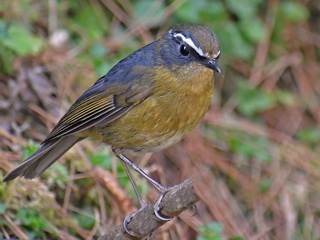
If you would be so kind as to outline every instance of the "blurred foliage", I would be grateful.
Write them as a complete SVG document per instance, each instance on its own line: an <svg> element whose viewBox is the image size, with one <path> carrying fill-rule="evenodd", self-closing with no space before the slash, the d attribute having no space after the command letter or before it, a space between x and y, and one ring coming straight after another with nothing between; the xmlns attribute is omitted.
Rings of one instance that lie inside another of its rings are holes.
<svg viewBox="0 0 320 240"><path fill-rule="evenodd" d="M311 147L313 148L317 147L320 141L320 130L317 128L308 128L306 129L302 129L298 132L298 136L299 140Z"/></svg>
<svg viewBox="0 0 320 240"><path fill-rule="evenodd" d="M213 222L206 225L200 227L200 231L203 233L201 235L197 237L197 240L222 240L224 239L222 235L223 235L223 227L220 223L214 222Z"/></svg>
<svg viewBox="0 0 320 240"><path fill-rule="evenodd" d="M260 88L256 88L253 86L244 81L239 81L238 85L237 92L235 92L235 97L237 98L238 102L238 109L240 113L246 116L251 117L252 117L266 110L270 109L276 105L276 100L275 96L269 93L265 92L261 89Z"/></svg>
<svg viewBox="0 0 320 240"><path fill-rule="evenodd" d="M244 240L243 238L239 237L237 237L225 238L223 232L223 226L221 223L215 222L211 222L206 225L200 226L199 229L201 233L197 238L197 240L226 240L224 239L231 240Z"/></svg>
<svg viewBox="0 0 320 240"><path fill-rule="evenodd" d="M78 225L85 229L89 229L89 230L93 228L95 223L95 221L92 209L90 208L86 208L83 213L74 213L72 214L72 218L75 220Z"/></svg>
<svg viewBox="0 0 320 240"><path fill-rule="evenodd" d="M23 146L23 151L22 158L26 158L34 153L39 147L39 145L34 143L31 139L27 145Z"/></svg>
<svg viewBox="0 0 320 240"><path fill-rule="evenodd" d="M107 149L101 149L98 153L94 154L91 155L90 158L91 163L96 166L100 166L108 170L111 170L112 168L112 164L111 157L108 152Z"/></svg>
<svg viewBox="0 0 320 240"><path fill-rule="evenodd" d="M41 237L44 231L48 227L45 221L36 209L32 208L20 207L22 208L19 208L16 216L21 222L22 226L26 227L26 232L28 236L32 239L39 237Z"/></svg>
<svg viewBox="0 0 320 240"><path fill-rule="evenodd" d="M282 15L283 19L288 21L296 23L305 21L308 19L309 15L309 10L303 4L291 1L284 1L280 3L280 14Z"/></svg>
<svg viewBox="0 0 320 240"><path fill-rule="evenodd" d="M65 108L99 77L105 74L115 63L180 22L188 22L206 25L217 34L222 50L220 61L224 76L217 79L213 105L214 119L213 123L208 120L201 133L206 140L207 148L216 151L211 157L214 167L210 168L213 186L211 196L218 192L215 185L222 182L227 186L214 204L226 201L232 210L236 209L233 220L243 213L243 218L230 227L230 218L221 223L221 214L204 215L206 220L210 219L215 222L203 222L197 231L190 227L190 231L197 235L197 240L219 239L254 239L260 235L270 239L284 239L277 228L279 221L293 215L296 225L288 227L295 239L316 239L319 235L319 209L318 204L319 188L317 175L320 168L318 161L320 150L319 86L314 79L319 80L319 57L319 5L316 1L292 0L274 1L252 0L166 0L104 1L74 0L64 1L15 0L0 2L0 152L6 158L0 166L0 179L13 167L12 160L23 159L37 150L38 144L44 137L44 129L52 128L52 116L58 117L45 103L49 99L37 98L30 81L40 84L29 74L41 72L55 88L50 95L59 97L58 107ZM96 237L106 228L120 223L119 219L126 210L123 203L114 196L113 182L105 190L90 170L99 167L117 177L120 188L138 202L123 166L119 163L115 166L110 152L97 146L83 145L81 154L71 149L63 161L52 165L39 181L28 184L0 183L0 238L17 237L14 226L32 239L51 239L59 235L56 229L64 229L66 235L82 239ZM251 230L244 238L227 236L238 236L245 217ZM139 179L138 186L144 196L148 196L148 185ZM226 161L219 165L219 155L222 151ZM184 166L183 170L198 169L198 165ZM45 206L55 198L55 208ZM177 173L170 180L177 183ZM284 205L286 214L279 216ZM32 80L23 80L26 75ZM199 212L208 212L208 207ZM35 140L27 143L26 138ZM287 203L289 193L291 203ZM227 200L234 195L233 201ZM171 167L164 172L171 172ZM181 226L176 232L181 233ZM266 220L259 225L261 219ZM86 155L86 161L81 160ZM237 201L237 207L232 208ZM26 128L24 122L29 124Z"/></svg>

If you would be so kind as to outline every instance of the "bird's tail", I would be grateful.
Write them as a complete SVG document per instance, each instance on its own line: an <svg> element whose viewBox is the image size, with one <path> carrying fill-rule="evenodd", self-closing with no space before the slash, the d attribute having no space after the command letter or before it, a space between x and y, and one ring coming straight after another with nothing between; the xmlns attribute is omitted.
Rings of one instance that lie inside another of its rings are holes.
<svg viewBox="0 0 320 240"><path fill-rule="evenodd" d="M70 148L76 143L82 139L82 138L71 135L69 136L65 136L59 139L51 141L52 142L44 143L37 151L18 166L4 177L3 181L9 181L14 179L17 177L24 177L27 179L32 179L39 176L43 172L50 166L59 158Z"/></svg>

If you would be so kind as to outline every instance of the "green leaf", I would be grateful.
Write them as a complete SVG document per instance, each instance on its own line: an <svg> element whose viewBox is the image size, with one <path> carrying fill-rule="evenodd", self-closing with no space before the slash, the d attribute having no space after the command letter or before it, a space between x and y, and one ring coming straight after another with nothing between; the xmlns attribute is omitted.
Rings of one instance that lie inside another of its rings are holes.
<svg viewBox="0 0 320 240"><path fill-rule="evenodd" d="M20 209L19 207L17 214L17 218L21 220L22 225L27 227L32 230L32 234L38 236L43 232L45 228L49 228L48 227L46 223L39 213L36 209L27 208L25 207L21 207Z"/></svg>
<svg viewBox="0 0 320 240"><path fill-rule="evenodd" d="M228 238L228 240L245 240L245 239L239 236L236 236Z"/></svg>
<svg viewBox="0 0 320 240"><path fill-rule="evenodd" d="M85 211L85 214L78 213L74 213L73 215L73 219L75 219L79 226L86 229L92 229L95 224L95 218L93 217L93 213L92 209L88 208L87 208L83 211Z"/></svg>
<svg viewBox="0 0 320 240"><path fill-rule="evenodd" d="M269 93L265 92L257 87L253 87L251 86L247 83L243 81L239 81L239 86L235 95L237 99L239 104L238 104L237 108L243 115L248 116L253 116L258 113L270 109L275 106L276 102L276 97L273 95Z"/></svg>
<svg viewBox="0 0 320 240"><path fill-rule="evenodd" d="M249 42L253 43L257 43L261 41L265 38L266 34L266 30L265 26L260 18L256 17L257 16L253 16L248 18L247 17L240 20L240 24L239 26L241 31L244 35L244 36Z"/></svg>
<svg viewBox="0 0 320 240"><path fill-rule="evenodd" d="M213 26L217 24L217 22L222 21L227 21L228 17L228 15L226 9L223 4L219 1L218 0L214 1L206 0L198 0L196 1L186 1L182 6L178 8L175 14L180 21L182 22L197 23L201 23L207 25L209 25L214 19L214 24L212 24Z"/></svg>
<svg viewBox="0 0 320 240"><path fill-rule="evenodd" d="M9 73L9 75L12 71L12 59L14 55L14 54L11 50L6 47L4 47L6 41L11 38L10 37L9 34L8 29L5 22L0 19L0 63L1 61L0 68L0 72L7 73Z"/></svg>
<svg viewBox="0 0 320 240"><path fill-rule="evenodd" d="M69 174L67 169L66 166L63 165L59 163L55 163L51 168L52 168L52 172L53 171L59 176L60 176L64 178L68 176Z"/></svg>
<svg viewBox="0 0 320 240"><path fill-rule="evenodd" d="M304 5L297 2L291 1L284 1L280 3L280 16L287 20L295 23L302 22L307 20L309 16L309 12L308 8Z"/></svg>
<svg viewBox="0 0 320 240"><path fill-rule="evenodd" d="M4 203L0 201L0 214L3 214L5 211L6 207Z"/></svg>
<svg viewBox="0 0 320 240"><path fill-rule="evenodd" d="M134 1L134 18L143 20L144 22L153 20L156 18L157 18L164 14L163 13L165 8L164 4L160 1L148 0L141 0L137 1Z"/></svg>
<svg viewBox="0 0 320 240"><path fill-rule="evenodd" d="M96 44L92 46L90 52L92 56L93 57L89 60L93 62L95 71L96 72L98 76L102 76L111 69L112 65L108 63L105 59L107 54L107 51L104 45L102 44Z"/></svg>
<svg viewBox="0 0 320 240"><path fill-rule="evenodd" d="M4 47L0 44L0 63L1 61L0 68L0 72L7 73L7 74L11 74L13 69L12 60L14 56L14 54L11 50Z"/></svg>
<svg viewBox="0 0 320 240"><path fill-rule="evenodd" d="M106 55L106 49L105 45L101 44L95 44L91 47L91 51L90 51L93 57L98 58L104 58Z"/></svg>
<svg viewBox="0 0 320 240"><path fill-rule="evenodd" d="M112 168L112 159L109 153L106 149L101 149L101 150L97 152L97 153L90 156L90 161L93 165L98 166L100 166L106 169L111 170Z"/></svg>
<svg viewBox="0 0 320 240"><path fill-rule="evenodd" d="M95 62L94 66L95 72L96 72L98 76L102 76L106 74L106 72L108 72L112 67L113 66L109 63L105 61L97 61L99 62Z"/></svg>
<svg viewBox="0 0 320 240"><path fill-rule="evenodd" d="M259 160L263 163L268 163L272 161L272 157L269 151L269 150L264 147L260 146L258 146L256 150L255 152L254 150L253 157L254 157Z"/></svg>
<svg viewBox="0 0 320 240"><path fill-rule="evenodd" d="M182 22L184 22L195 23L200 22L200 13L202 0L200 0L199 3L200 4L195 4L196 1L188 1L184 3L181 7L179 7L175 13L176 17Z"/></svg>
<svg viewBox="0 0 320 240"><path fill-rule="evenodd" d="M229 55L234 58L247 60L252 58L254 51L253 45L245 41L242 36L239 29L238 25L230 21L222 25L216 26L214 30L218 37L221 45L222 52L227 55Z"/></svg>
<svg viewBox="0 0 320 240"><path fill-rule="evenodd" d="M278 101L279 102L286 106L294 106L296 104L297 100L293 94L289 92L284 90L279 90L279 89L275 91L275 95Z"/></svg>
<svg viewBox="0 0 320 240"><path fill-rule="evenodd" d="M218 23L226 23L228 20L228 15L227 11L225 7L221 2L216 0L217 1L206 1L201 8L199 12L201 18L199 22L200 22L210 27L210 23L212 22L212 27L214 28L217 24ZM198 3L198 1L194 1L192 2Z"/></svg>
<svg viewBox="0 0 320 240"><path fill-rule="evenodd" d="M236 135L228 141L229 145L229 146L232 151L248 159L250 158L254 158L261 161L261 162L266 163L270 162L272 159L272 157L270 153L268 148L269 146L269 142L264 138L251 137L249 136Z"/></svg>
<svg viewBox="0 0 320 240"><path fill-rule="evenodd" d="M258 184L258 189L262 192L267 192L272 186L272 180L270 179L262 179Z"/></svg>
<svg viewBox="0 0 320 240"><path fill-rule="evenodd" d="M197 240L223 240L223 226L221 223L215 222L211 222L211 223L199 227L201 234L200 236L197 236Z"/></svg>
<svg viewBox="0 0 320 240"><path fill-rule="evenodd" d="M317 128L306 128L308 129L303 129L298 132L298 136L299 140L303 142L311 145L318 144L320 141L320 130Z"/></svg>
<svg viewBox="0 0 320 240"><path fill-rule="evenodd" d="M87 37L92 40L96 41L101 39L103 35L107 32L108 28L108 24L109 22L105 20L107 19L102 18L103 14L97 14L99 13L99 9L93 4L88 4L88 5L77 8L76 15L74 19L70 19L70 23L76 31Z"/></svg>
<svg viewBox="0 0 320 240"><path fill-rule="evenodd" d="M9 38L3 39L3 41L4 45L19 55L36 54L40 52L44 46L45 45L43 40L31 34L26 28L16 25L11 25L8 30Z"/></svg>
<svg viewBox="0 0 320 240"><path fill-rule="evenodd" d="M176 10L175 15L179 22L187 22L192 23L203 24L211 28L216 28L219 23L223 25L228 22L229 14L225 6L220 0L210 1L212 0L198 0L196 1L187 1L180 7Z"/></svg>
<svg viewBox="0 0 320 240"><path fill-rule="evenodd" d="M232 151L247 158L251 157L253 152L256 150L246 142L245 142L240 139L232 139L229 141L229 145Z"/></svg>
<svg viewBox="0 0 320 240"><path fill-rule="evenodd" d="M29 140L28 145L24 146L23 149L23 153L22 158L24 159L28 157L34 153L39 147L40 146L32 141L30 141Z"/></svg>
<svg viewBox="0 0 320 240"><path fill-rule="evenodd" d="M243 17L248 18L255 15L258 12L259 8L263 2L263 0L240 0L242 1L236 0L226 0L226 4L229 9L240 18Z"/></svg>
<svg viewBox="0 0 320 240"><path fill-rule="evenodd" d="M5 22L0 19L0 41L2 41L6 39L9 39L9 33L6 25Z"/></svg>

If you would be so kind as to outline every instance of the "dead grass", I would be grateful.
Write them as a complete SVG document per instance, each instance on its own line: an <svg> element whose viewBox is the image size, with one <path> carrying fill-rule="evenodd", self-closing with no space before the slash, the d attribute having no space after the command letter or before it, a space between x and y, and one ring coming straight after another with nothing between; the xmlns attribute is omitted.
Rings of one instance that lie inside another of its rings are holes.
<svg viewBox="0 0 320 240"><path fill-rule="evenodd" d="M240 236L249 240L320 239L320 191L319 142L312 147L296 138L299 130L306 128L318 128L320 124L319 98L320 94L320 65L319 60L320 32L312 21L297 25L288 25L283 33L284 49L272 42L272 33L275 26L273 16L279 1L269 1L268 10L263 18L269 32L264 40L258 44L252 64L234 59L227 63L225 75L217 84L213 105L206 115L202 124L180 143L160 153L134 156L137 163L165 185L174 185L192 176L197 178L195 187L201 199L196 208L188 210L161 228L155 238L166 240L173 239L196 239L200 226L216 221L223 224L225 237ZM125 215L136 209L136 204L126 189L118 181L117 162L114 158L112 171L93 166L89 158L90 152L98 152L103 146L84 140L58 162L69 167L68 179L60 185L51 178L28 181L21 179L5 184L0 182L0 200L6 207L6 211L0 214L0 231L7 240L13 236L23 239L28 239L25 231L15 213L22 205L37 209L52 229L46 234L50 240L57 236L61 239L90 239L103 234L110 228L121 223ZM11 170L22 157L22 148L30 139L40 143L70 104L97 78L92 69L77 59L77 49L48 49L38 56L16 58L13 63L15 71L11 76L0 74L0 150L1 154L0 176ZM271 93L278 89L284 89L292 93L297 101L290 105L278 105L260 115L262 121L243 117L237 110L238 103L229 85L234 83L238 76L244 77L254 86L258 86ZM116 36L109 36L104 43L117 52L127 38L137 37L143 44L154 40L153 26L159 19L147 24L130 21L130 1L121 1L117 4L108 0L99 2L114 15L110 28L113 33L121 23L127 28L121 41ZM245 136L262 137L268 141L268 151L272 157L271 161L265 162L252 158L247 159L231 150L228 144L229 138L235 131ZM90 230L78 225L72 218L75 212L87 216L86 207L93 209L93 214L88 215L96 221ZM165 9L164 19L170 16L185 1L175 1ZM154 199L158 196L154 189L149 190L147 199ZM317 1L300 1L311 6L317 5ZM221 135L209 135L213 130ZM274 57L272 61L267 58L271 53ZM169 24L164 24L163 29L167 29ZM49 174L55 173L49 169Z"/></svg>

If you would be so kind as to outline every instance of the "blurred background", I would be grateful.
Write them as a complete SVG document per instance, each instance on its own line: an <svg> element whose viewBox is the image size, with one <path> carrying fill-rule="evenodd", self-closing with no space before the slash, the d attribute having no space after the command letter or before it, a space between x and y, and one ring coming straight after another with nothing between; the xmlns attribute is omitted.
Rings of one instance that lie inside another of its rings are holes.
<svg viewBox="0 0 320 240"><path fill-rule="evenodd" d="M155 0L68 0L14 0L0 1L0 180L23 159L31 154L77 97L122 58L160 36L176 23L188 22L206 25L214 31L220 41L222 50L220 65L224 72L216 80L212 105L201 124L180 143L160 153L131 156L134 161L153 177L168 186L179 183L192 176L196 179L195 186L200 198L196 209L188 210L164 226L153 235L153 239L242 240L281 240L320 239L320 73L319 51L320 45L320 2L316 0ZM7 183L0 183L0 239L94 239L103 234L109 229L122 223L124 216L137 208L138 202L122 166L106 146L86 140L75 146L38 179L31 181L20 179ZM158 193L143 180L139 180L139 187L149 202L155 200Z"/></svg>

